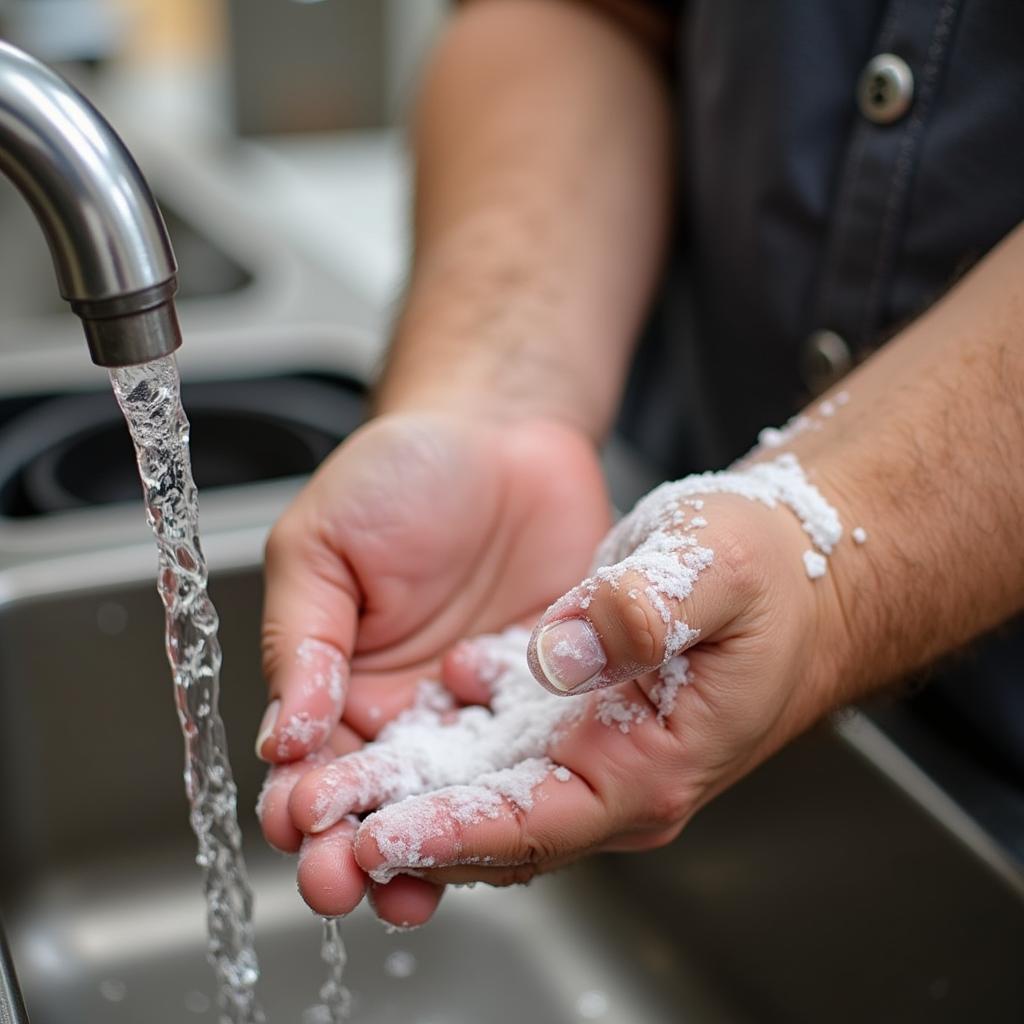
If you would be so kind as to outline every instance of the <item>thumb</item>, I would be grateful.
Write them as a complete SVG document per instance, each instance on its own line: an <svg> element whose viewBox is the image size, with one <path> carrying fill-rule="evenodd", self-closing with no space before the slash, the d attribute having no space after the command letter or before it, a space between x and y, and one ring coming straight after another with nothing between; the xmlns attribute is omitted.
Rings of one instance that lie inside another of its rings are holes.
<svg viewBox="0 0 1024 1024"><path fill-rule="evenodd" d="M309 528L304 517L289 512L274 529L267 543L263 624L263 660L270 698L256 742L256 755L274 764L298 760L320 748L340 719L349 681L349 662L355 641L359 603L356 583L343 558L326 547L317 530Z"/></svg>
<svg viewBox="0 0 1024 1024"><path fill-rule="evenodd" d="M739 606L737 588L727 583L729 559L717 561L711 548L698 543L693 531L658 532L617 563L602 567L552 605L542 617L531 638L528 655L531 670L538 681L554 694L581 694L593 689L620 684L656 669L704 637L711 637L736 616Z"/></svg>

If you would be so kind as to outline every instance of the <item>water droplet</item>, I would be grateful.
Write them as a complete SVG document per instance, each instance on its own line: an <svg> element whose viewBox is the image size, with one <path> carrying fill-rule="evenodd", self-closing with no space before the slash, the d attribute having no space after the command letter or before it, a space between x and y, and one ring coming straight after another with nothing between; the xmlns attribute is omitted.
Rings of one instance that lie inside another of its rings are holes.
<svg viewBox="0 0 1024 1024"><path fill-rule="evenodd" d="M608 1013L610 1006L607 994L600 990L589 990L582 993L577 1000L576 1009L577 1014L584 1019L593 1020L599 1019Z"/></svg>
<svg viewBox="0 0 1024 1024"><path fill-rule="evenodd" d="M99 983L99 991L103 998L112 1003L119 1003L123 1001L127 994L127 985L122 981L114 979L105 979Z"/></svg>
<svg viewBox="0 0 1024 1024"><path fill-rule="evenodd" d="M409 978L415 973L417 966L416 957L410 952L402 950L396 950L388 955L385 961L385 971L392 977L399 979Z"/></svg>

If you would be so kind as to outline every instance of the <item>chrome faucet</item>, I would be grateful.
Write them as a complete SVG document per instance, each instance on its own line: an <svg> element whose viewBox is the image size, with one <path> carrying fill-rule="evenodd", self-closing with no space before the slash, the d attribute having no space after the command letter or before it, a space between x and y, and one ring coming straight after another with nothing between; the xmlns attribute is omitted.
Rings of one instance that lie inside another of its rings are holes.
<svg viewBox="0 0 1024 1024"><path fill-rule="evenodd" d="M33 210L47 240L54 261L60 292L82 321L92 360L105 367L140 364L174 352L182 341L173 301L177 286L177 268L161 214L142 173L117 134L93 106L65 80L37 60L8 44L0 42L0 171L13 181Z"/></svg>

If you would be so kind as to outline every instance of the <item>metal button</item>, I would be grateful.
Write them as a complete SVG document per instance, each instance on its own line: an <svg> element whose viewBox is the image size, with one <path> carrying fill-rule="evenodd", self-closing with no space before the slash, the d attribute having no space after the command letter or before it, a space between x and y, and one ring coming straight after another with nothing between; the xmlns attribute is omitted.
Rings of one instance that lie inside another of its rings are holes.
<svg viewBox="0 0 1024 1024"><path fill-rule="evenodd" d="M852 368L852 355L849 347L843 338L833 330L821 329L811 334L804 346L801 369L804 382L815 395L824 391L847 373Z"/></svg>
<svg viewBox="0 0 1024 1024"><path fill-rule="evenodd" d="M901 58L891 53L883 53L874 57L867 65L862 73L858 84L857 97L859 108L864 117L876 124L889 124L903 116L910 107L914 90L914 81L910 66Z"/></svg>

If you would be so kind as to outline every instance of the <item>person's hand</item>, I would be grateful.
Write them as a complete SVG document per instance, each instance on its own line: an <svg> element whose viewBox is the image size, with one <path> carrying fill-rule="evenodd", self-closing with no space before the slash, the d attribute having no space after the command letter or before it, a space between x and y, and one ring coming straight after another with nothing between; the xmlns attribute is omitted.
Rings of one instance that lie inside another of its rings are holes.
<svg viewBox="0 0 1024 1024"><path fill-rule="evenodd" d="M583 572L609 521L609 503L592 443L578 431L554 421L490 422L478 416L424 414L380 417L354 435L329 459L274 529L267 547L264 653L270 703L257 743L258 754L275 765L260 803L265 837L280 850L296 851L302 838L287 814L287 796L295 782L322 757L352 751L411 702L415 685L459 638L536 617L553 598Z"/></svg>
<svg viewBox="0 0 1024 1024"><path fill-rule="evenodd" d="M325 912L338 905L331 894L357 884L364 871L382 881L407 872L435 883L485 881L498 885L519 882L597 850L641 850L670 842L697 809L840 701L837 664L844 652L845 632L830 574L811 580L802 557L813 545L795 515L784 508L771 509L737 494L708 494L691 505L669 502L652 518L651 507L622 521L602 549L618 562L572 590L545 614L529 642L529 659L535 673L554 693L575 686L584 696L545 699L565 709L540 751L510 743L505 760L495 760L493 738L522 732L509 721L508 693L490 723L467 730L456 716L438 719L437 729L464 746L464 779L448 767L409 773L420 756L414 737L395 734L392 758L388 740L314 769L292 790L288 806L294 825L308 835L300 885L309 905ZM481 700L504 672L524 671L525 645L495 661L493 641L463 644L444 664L443 682L463 700ZM533 771L533 793L524 801L513 779L528 779ZM337 828L344 828L345 861L336 857ZM689 646L685 661L665 658L678 645ZM560 770L535 760L523 763L524 754L547 756ZM346 815L369 812L386 803L360 823ZM481 784L481 763L493 771Z"/></svg>

